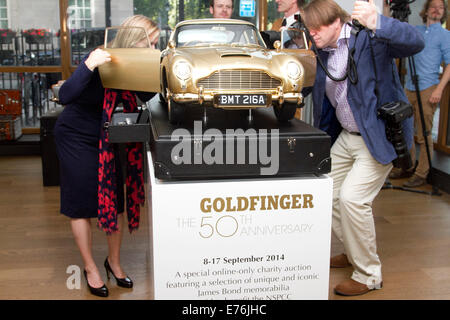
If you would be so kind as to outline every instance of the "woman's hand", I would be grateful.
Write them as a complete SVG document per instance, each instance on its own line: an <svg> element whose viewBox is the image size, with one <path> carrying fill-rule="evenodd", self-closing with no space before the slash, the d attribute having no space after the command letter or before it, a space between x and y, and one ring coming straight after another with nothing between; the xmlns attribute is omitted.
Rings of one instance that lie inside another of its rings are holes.
<svg viewBox="0 0 450 320"><path fill-rule="evenodd" d="M92 71L97 67L107 62L111 62L111 58L110 54L106 51L98 48L91 52L89 56L85 61L86 66Z"/></svg>
<svg viewBox="0 0 450 320"><path fill-rule="evenodd" d="M375 32L377 25L378 14L376 5L375 5L373 0L369 0L368 2L364 1L355 1L354 8L352 13L351 18L359 21L362 25Z"/></svg>

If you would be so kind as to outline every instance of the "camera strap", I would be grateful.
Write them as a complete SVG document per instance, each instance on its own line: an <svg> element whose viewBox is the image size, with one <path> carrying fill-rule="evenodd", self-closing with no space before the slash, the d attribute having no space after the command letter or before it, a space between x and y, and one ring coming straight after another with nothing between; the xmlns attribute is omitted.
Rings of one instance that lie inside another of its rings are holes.
<svg viewBox="0 0 450 320"><path fill-rule="evenodd" d="M375 78L375 94L377 98L377 110L379 109L380 105L380 100L378 82L378 77L376 63L374 51L373 49L371 37L369 33L371 31L367 30L366 31L368 35L370 52L371 53L371 57L374 70Z"/></svg>
<svg viewBox="0 0 450 320"><path fill-rule="evenodd" d="M317 47L313 38L310 34L308 28L302 23L303 29L305 33L307 38L312 44L312 49L316 55L318 63L328 77L332 80L336 82L344 81L348 78L351 83L355 85L358 81L358 76L356 68L356 64L354 59L355 49L354 47L349 50L347 61L347 69L345 74L343 77L339 78L334 77L328 70L321 58ZM357 38L358 34L357 32L354 37ZM343 25L343 27L348 24L347 23ZM351 23L347 25L352 26ZM356 38L355 41L356 44Z"/></svg>

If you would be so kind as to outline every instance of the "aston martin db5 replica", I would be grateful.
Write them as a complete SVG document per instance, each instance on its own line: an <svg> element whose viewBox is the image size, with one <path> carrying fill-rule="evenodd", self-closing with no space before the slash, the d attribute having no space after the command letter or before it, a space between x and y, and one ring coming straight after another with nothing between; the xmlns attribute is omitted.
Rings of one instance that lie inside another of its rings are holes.
<svg viewBox="0 0 450 320"><path fill-rule="evenodd" d="M292 119L304 100L301 91L304 86L313 86L316 69L316 61L314 53L308 49L308 44L302 31L292 30L281 37L281 41L276 41L273 50L268 49L259 32L252 23L240 20L228 19L202 19L184 21L177 24L171 35L166 49L162 51L146 48L118 48L105 38L105 49L111 53L112 61L100 67L100 73L104 87L140 91L159 92L162 100L167 106L169 122L176 123L182 121L185 112L196 106L210 107L229 109L249 109L273 107L277 119L282 122ZM295 48L283 47L283 43L292 43L296 40Z"/></svg>

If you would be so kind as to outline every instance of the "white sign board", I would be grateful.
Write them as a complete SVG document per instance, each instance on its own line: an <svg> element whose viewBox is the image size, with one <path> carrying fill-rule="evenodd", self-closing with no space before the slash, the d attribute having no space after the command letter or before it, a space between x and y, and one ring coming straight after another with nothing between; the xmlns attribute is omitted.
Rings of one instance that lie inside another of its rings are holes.
<svg viewBox="0 0 450 320"><path fill-rule="evenodd" d="M332 179L327 176L315 176L288 178L192 181L184 182L164 182L155 180L151 155L148 151L150 184L149 205L153 255L154 299L240 299L244 300L275 299L328 299L331 223Z"/></svg>
<svg viewBox="0 0 450 320"><path fill-rule="evenodd" d="M242 17L253 17L255 16L256 8L255 0L240 0L239 7L239 16Z"/></svg>

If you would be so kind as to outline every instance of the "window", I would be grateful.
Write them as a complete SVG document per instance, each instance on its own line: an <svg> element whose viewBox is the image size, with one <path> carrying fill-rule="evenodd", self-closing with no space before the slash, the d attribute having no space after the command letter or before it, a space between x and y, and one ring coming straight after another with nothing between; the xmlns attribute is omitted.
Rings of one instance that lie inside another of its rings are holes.
<svg viewBox="0 0 450 320"><path fill-rule="evenodd" d="M5 0L0 0L0 28L8 28L8 22L7 5L7 1Z"/></svg>
<svg viewBox="0 0 450 320"><path fill-rule="evenodd" d="M91 0L69 0L68 17L69 28L75 28L73 29L84 28L88 28L92 27Z"/></svg>
<svg viewBox="0 0 450 320"><path fill-rule="evenodd" d="M278 8L277 4L275 0L268 0L267 3L267 22L268 20L267 30L271 30L273 24L275 20L279 19L279 18L283 17L283 13L278 12L277 8Z"/></svg>

